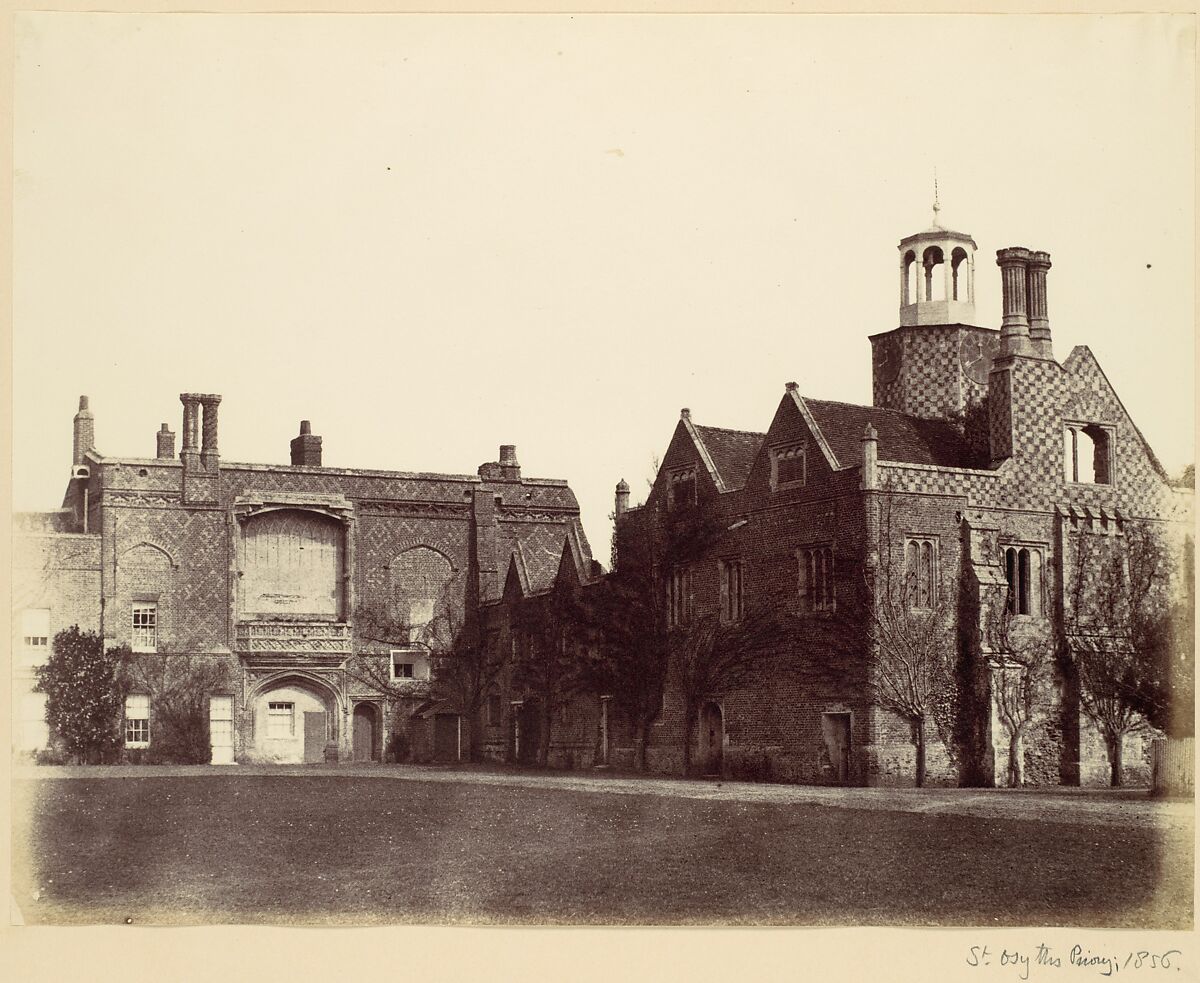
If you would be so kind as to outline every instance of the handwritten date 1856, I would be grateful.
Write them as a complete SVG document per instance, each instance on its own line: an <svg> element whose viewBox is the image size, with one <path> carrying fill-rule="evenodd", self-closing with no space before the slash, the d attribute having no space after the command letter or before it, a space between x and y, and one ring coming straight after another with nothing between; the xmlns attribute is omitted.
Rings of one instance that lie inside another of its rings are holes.
<svg viewBox="0 0 1200 983"><path fill-rule="evenodd" d="M966 959L967 965L973 967L999 966L1014 968L1021 980L1029 979L1032 969L1090 968L1102 976L1112 976L1120 973L1141 970L1181 970L1181 951L1177 949L1154 952L1146 950L1134 950L1109 953L1095 952L1076 944L1063 954L1042 943L1031 951L1003 948L996 950L988 946L971 946Z"/></svg>

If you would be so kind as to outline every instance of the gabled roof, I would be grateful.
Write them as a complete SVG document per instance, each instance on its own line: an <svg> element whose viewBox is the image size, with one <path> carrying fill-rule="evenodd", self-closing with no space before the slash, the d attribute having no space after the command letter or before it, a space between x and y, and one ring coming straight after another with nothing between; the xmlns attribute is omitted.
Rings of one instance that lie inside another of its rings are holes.
<svg viewBox="0 0 1200 983"><path fill-rule="evenodd" d="M692 429L695 439L704 447L720 480L718 486L727 491L737 490L744 486L754 460L765 437L763 433L740 431L721 428L693 425Z"/></svg>
<svg viewBox="0 0 1200 983"><path fill-rule="evenodd" d="M1079 345L1074 347L1068 357L1062 364L1064 369L1069 372L1077 372L1084 363L1090 362L1099 373L1112 396L1116 401L1131 426L1151 465L1162 480L1169 481L1169 476L1148 442L1133 420L1094 354L1087 345Z"/></svg>
<svg viewBox="0 0 1200 983"><path fill-rule="evenodd" d="M891 410L846 403L799 397L808 411L839 467L849 467L861 463L863 434L867 425L873 426L878 435L878 460L952 467L971 467L971 456L960 433L951 425L942 421L922 419Z"/></svg>

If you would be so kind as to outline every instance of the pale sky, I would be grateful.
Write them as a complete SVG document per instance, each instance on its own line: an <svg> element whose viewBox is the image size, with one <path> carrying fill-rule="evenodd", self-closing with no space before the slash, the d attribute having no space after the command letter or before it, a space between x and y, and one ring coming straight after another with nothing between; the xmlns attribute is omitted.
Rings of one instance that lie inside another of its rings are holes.
<svg viewBox="0 0 1200 983"><path fill-rule="evenodd" d="M1170 473L1194 460L1194 38L1187 17L254 16L18 15L14 134L14 508L57 508L69 474L72 419L79 394L89 394L101 453L152 457L160 422L180 432L180 391L222 393L220 452L227 461L285 463L301 417L311 419L329 466L468 473L513 442L526 475L569 479L597 557L607 563L613 485L624 476L638 501L684 405L699 424L764 431L789 379L812 397L870 403L869 335L898 325L898 240L929 225L935 166L945 223L978 241L977 323L1000 326L998 248L1017 244L1050 251L1049 307L1056 357L1087 343Z"/></svg>

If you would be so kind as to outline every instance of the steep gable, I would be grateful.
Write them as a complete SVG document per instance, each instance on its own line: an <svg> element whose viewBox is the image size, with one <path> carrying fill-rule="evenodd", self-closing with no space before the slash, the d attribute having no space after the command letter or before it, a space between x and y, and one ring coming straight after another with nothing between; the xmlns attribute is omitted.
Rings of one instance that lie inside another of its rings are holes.
<svg viewBox="0 0 1200 983"><path fill-rule="evenodd" d="M726 491L733 491L743 487L765 437L763 433L741 431L695 425L693 431L697 439L707 452L714 469Z"/></svg>
<svg viewBox="0 0 1200 983"><path fill-rule="evenodd" d="M1123 429L1127 428L1133 443L1140 451L1150 469L1164 482L1169 480L1167 473L1142 433L1130 416L1092 351L1086 344L1074 347L1062 366L1069 382L1071 396L1063 407L1064 417L1080 420L1117 416L1112 422L1120 423Z"/></svg>

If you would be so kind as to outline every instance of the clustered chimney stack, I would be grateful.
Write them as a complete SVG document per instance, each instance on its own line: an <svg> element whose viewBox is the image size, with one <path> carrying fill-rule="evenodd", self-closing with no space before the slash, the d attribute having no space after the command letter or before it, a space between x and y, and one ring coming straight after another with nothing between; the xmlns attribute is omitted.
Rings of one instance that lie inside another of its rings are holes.
<svg viewBox="0 0 1200 983"><path fill-rule="evenodd" d="M82 465L87 451L94 448L94 418L89 408L88 396L82 395L79 398L79 407L73 422L73 457L72 462L74 466Z"/></svg>
<svg viewBox="0 0 1200 983"><path fill-rule="evenodd" d="M157 444L156 455L157 459L173 459L175 455L175 435L169 428L166 422L161 424L160 430L156 435L156 440Z"/></svg>
<svg viewBox="0 0 1200 983"><path fill-rule="evenodd" d="M1022 247L1008 247L997 252L997 264L1002 270L1003 310L1000 357L1027 355L1048 359L1053 357L1051 335L1048 317L1046 275L1051 266L1049 253L1041 251L1031 251Z"/></svg>
<svg viewBox="0 0 1200 983"><path fill-rule="evenodd" d="M322 438L312 434L310 420L301 420L299 435L290 441L291 457L292 466L322 467Z"/></svg>
<svg viewBox="0 0 1200 983"><path fill-rule="evenodd" d="M184 393L179 395L183 406L183 440L180 453L180 459L188 469L194 469L198 458L204 470L215 473L219 464L218 439L218 407L221 401L221 395L192 393Z"/></svg>
<svg viewBox="0 0 1200 983"><path fill-rule="evenodd" d="M1046 275L1051 266L1049 252L1037 251L1030 254L1027 270L1027 294L1029 310L1030 338L1033 355L1049 359L1053 359L1051 336L1048 315L1046 287Z"/></svg>
<svg viewBox="0 0 1200 983"><path fill-rule="evenodd" d="M1029 323L1026 292L1027 282L1027 265L1030 254L1029 250L1022 247L1008 247L997 252L997 264L1002 270L1003 316L1002 320L1000 357L1030 354Z"/></svg>
<svg viewBox="0 0 1200 983"><path fill-rule="evenodd" d="M629 504L630 490L629 486L625 480L621 479L616 485L615 496L615 515L620 516L628 510Z"/></svg>
<svg viewBox="0 0 1200 983"><path fill-rule="evenodd" d="M218 410L221 395L196 393L181 393L180 400L183 405L183 432L179 458L183 466L183 502L216 502L219 490Z"/></svg>

